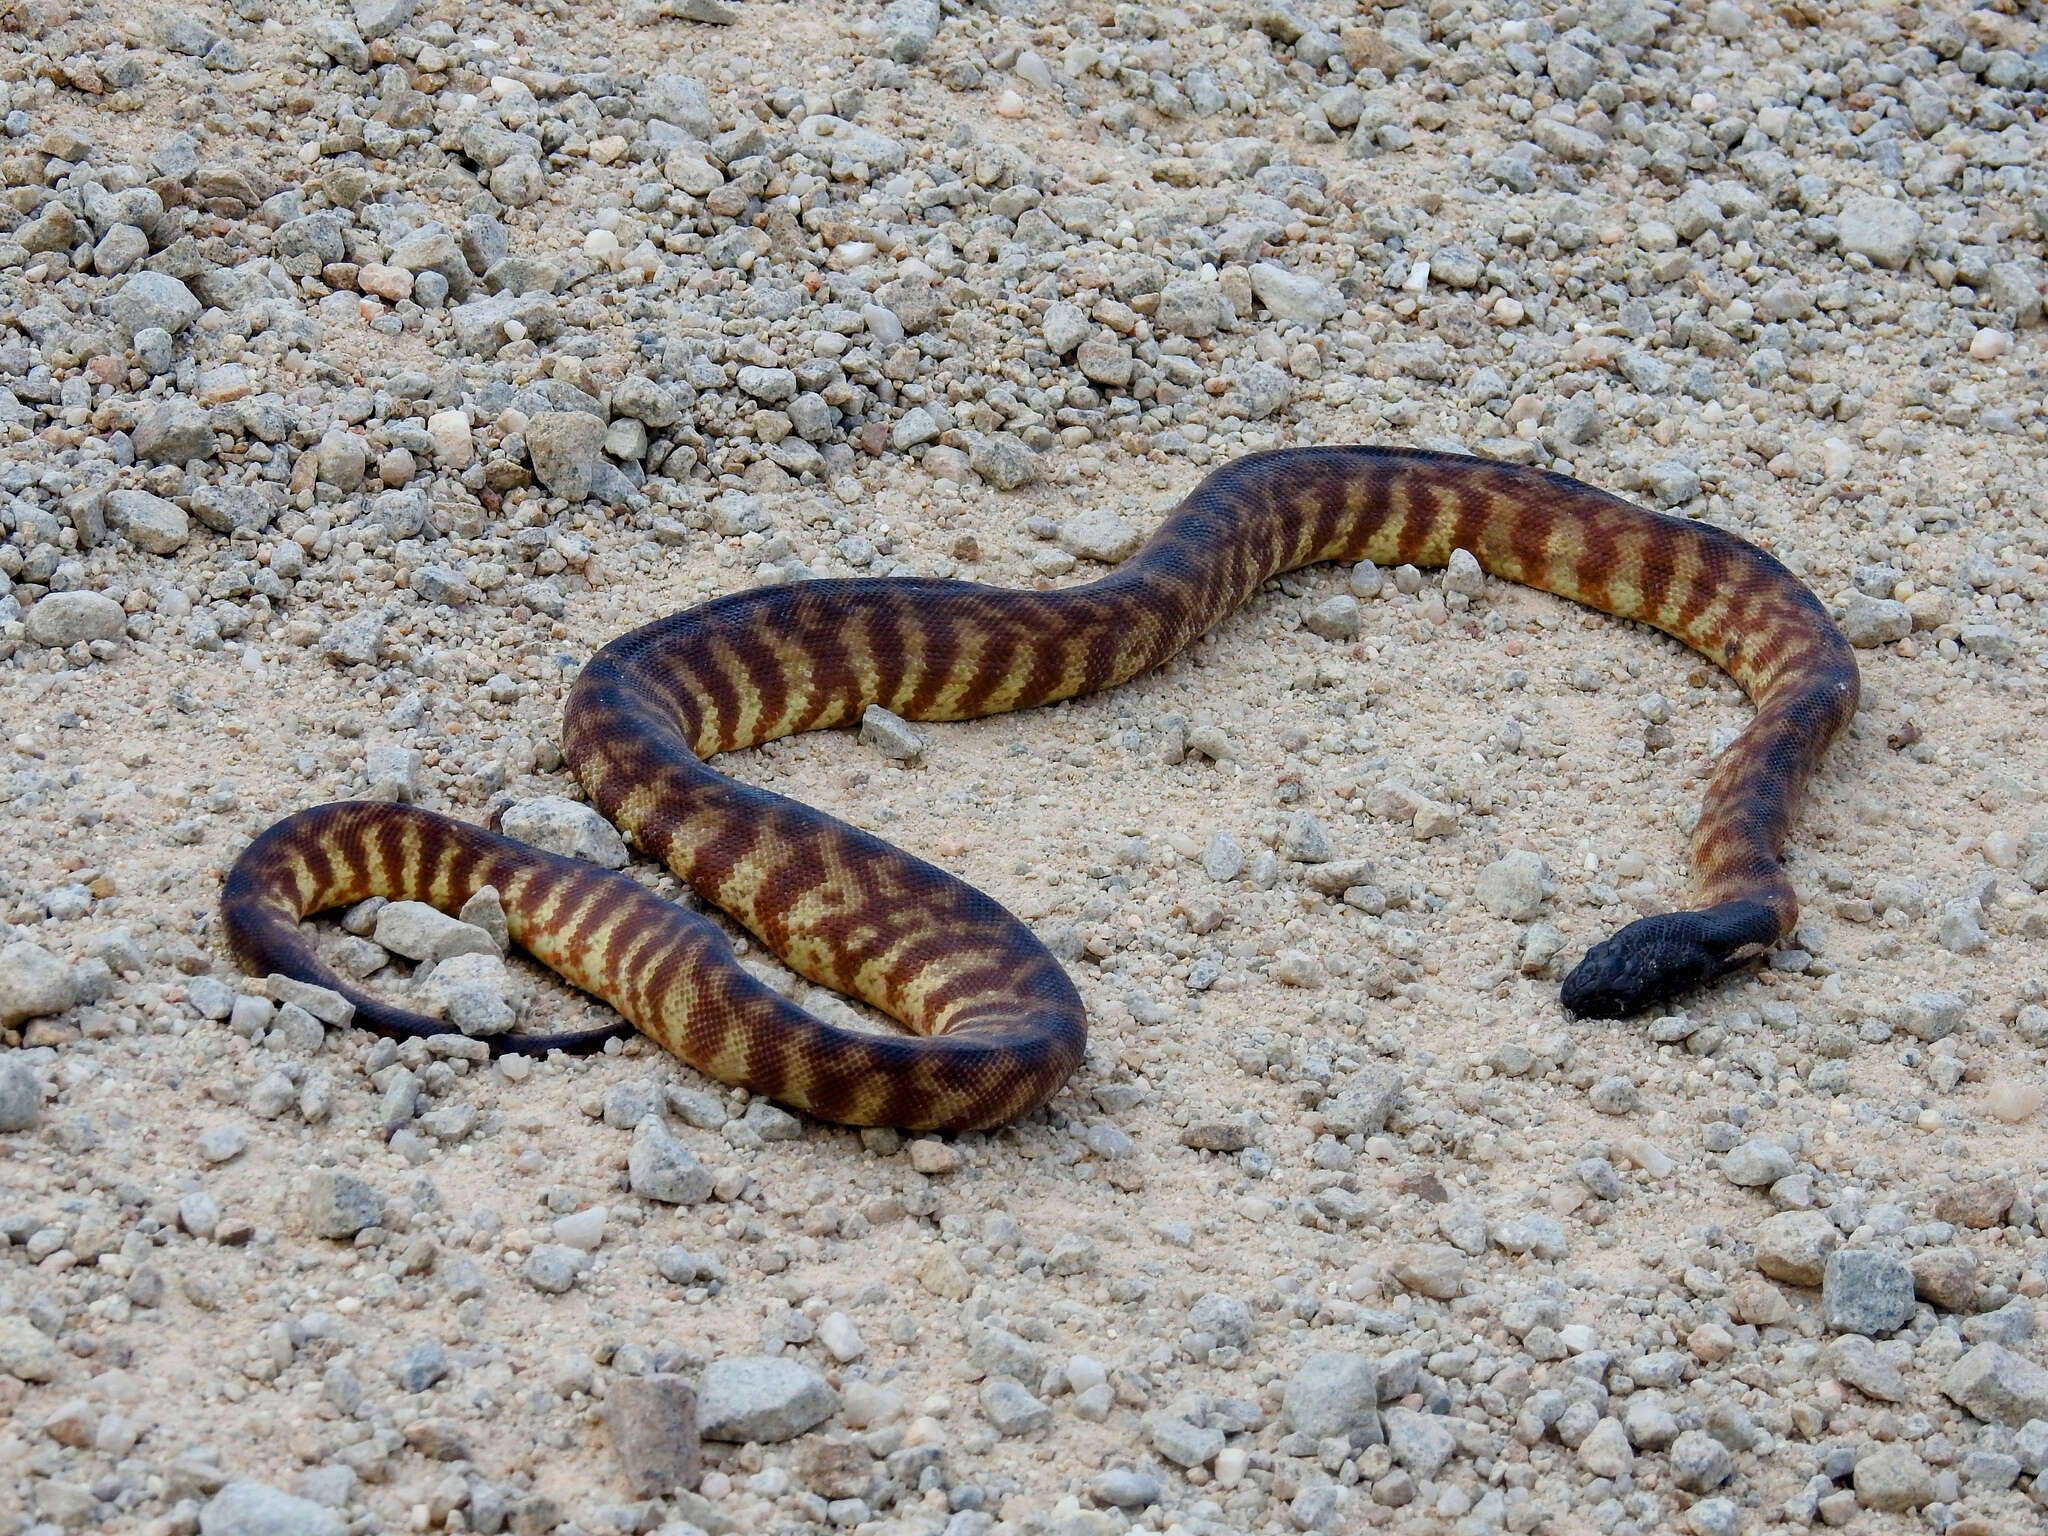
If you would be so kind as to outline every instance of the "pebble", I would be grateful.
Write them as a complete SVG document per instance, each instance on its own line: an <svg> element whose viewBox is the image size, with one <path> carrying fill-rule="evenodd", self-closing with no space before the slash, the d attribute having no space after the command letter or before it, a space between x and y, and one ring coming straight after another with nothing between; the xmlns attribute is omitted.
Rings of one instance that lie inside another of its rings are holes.
<svg viewBox="0 0 2048 1536"><path fill-rule="evenodd" d="M1893 269L1904 267L1917 248L1922 232L1922 220L1909 204L1890 198L1858 195L1846 199L1836 221L1837 240L1845 252L1866 256L1876 266Z"/></svg>
<svg viewBox="0 0 2048 1536"><path fill-rule="evenodd" d="M1915 1297L1914 1277L1905 1262L1892 1254L1874 1250L1841 1248L1828 1256L1822 1277L1822 1309L1828 1329L1880 1337L1904 1326L1913 1316Z"/></svg>
<svg viewBox="0 0 2048 1536"><path fill-rule="evenodd" d="M175 337L200 316L202 306L183 282L172 276L154 271L142 271L129 276L113 297L110 313L122 335L132 338L140 331L156 327Z"/></svg>
<svg viewBox="0 0 2048 1536"><path fill-rule="evenodd" d="M550 853L586 861L612 870L624 867L629 855L622 837L592 806L558 797L543 796L521 801L505 809L501 822L503 834Z"/></svg>
<svg viewBox="0 0 2048 1536"><path fill-rule="evenodd" d="M77 1002L77 987L73 969L41 947L23 940L0 946L0 1027L13 1028L30 1019L61 1013Z"/></svg>
<svg viewBox="0 0 2048 1536"><path fill-rule="evenodd" d="M339 1515L319 1504L253 1481L242 1480L227 1483L198 1511L199 1536L342 1536L347 1527Z"/></svg>
<svg viewBox="0 0 2048 1536"><path fill-rule="evenodd" d="M1792 1173L1794 1164L1791 1154L1775 1142L1753 1138L1735 1147L1726 1154L1722 1162L1723 1175L1734 1185L1749 1188L1768 1188Z"/></svg>
<svg viewBox="0 0 2048 1536"><path fill-rule="evenodd" d="M1483 869L1477 879L1475 890L1482 905L1495 916L1511 922L1528 923L1540 915L1545 901L1555 891L1555 881L1548 863L1540 855L1515 849Z"/></svg>
<svg viewBox="0 0 2048 1536"><path fill-rule="evenodd" d="M658 1114L649 1114L638 1122L628 1160L628 1176L633 1194L669 1205L697 1205L710 1197L716 1177L696 1159L691 1150L669 1133Z"/></svg>
<svg viewBox="0 0 2048 1536"><path fill-rule="evenodd" d="M736 1443L754 1441L765 1445L795 1439L837 1412L837 1396L818 1371L797 1361L778 1357L735 1357L718 1360L705 1367L698 1382L698 1421L703 1438Z"/></svg>
<svg viewBox="0 0 2048 1536"><path fill-rule="evenodd" d="M540 411L527 423L526 442L535 477L552 493L570 501L583 501L592 494L595 473L604 447L606 428L604 419L579 411Z"/></svg>
<svg viewBox="0 0 2048 1536"><path fill-rule="evenodd" d="M414 901L391 901L378 910L373 940L385 949L415 961L445 961L461 955L486 955L495 958L500 951L497 942L484 930L444 914L427 904Z"/></svg>
<svg viewBox="0 0 2048 1536"><path fill-rule="evenodd" d="M586 1253L576 1248L558 1244L540 1244L535 1247L522 1266L521 1274L533 1288L541 1293L559 1295L570 1290L587 1263Z"/></svg>
<svg viewBox="0 0 2048 1536"><path fill-rule="evenodd" d="M0 1060L0 1135L32 1129L40 1119L43 1094L42 1086L32 1068L20 1061Z"/></svg>
<svg viewBox="0 0 2048 1536"><path fill-rule="evenodd" d="M58 649L95 642L112 642L124 633L127 619L122 607L101 593L89 591L54 592L37 600L26 614L27 637L36 644Z"/></svg>
<svg viewBox="0 0 2048 1536"><path fill-rule="evenodd" d="M1377 1366L1369 1356L1338 1352L1322 1352L1311 1355L1290 1379L1283 1393L1283 1411L1291 1428L1318 1441L1343 1436L1358 1448L1374 1443L1379 1435L1379 1387Z"/></svg>
<svg viewBox="0 0 2048 1536"><path fill-rule="evenodd" d="M1214 1460L1224 1447L1225 1437L1221 1431L1211 1426L1198 1426L1170 1413L1152 1413L1145 1416L1145 1427L1149 1443L1157 1454L1166 1460L1184 1468L1203 1466Z"/></svg>
<svg viewBox="0 0 2048 1536"><path fill-rule="evenodd" d="M1957 1360L1942 1381L1942 1393L1982 1421L2018 1428L2036 1420L2048 1420L2048 1369L1996 1343L1981 1343Z"/></svg>
<svg viewBox="0 0 2048 1536"><path fill-rule="evenodd" d="M686 1376L661 1372L643 1376L622 1375L609 1382L605 1400L606 1418L627 1491L635 1499L660 1499L698 1486L702 1474L696 1395Z"/></svg>
<svg viewBox="0 0 2048 1536"><path fill-rule="evenodd" d="M552 1225L553 1236L560 1245L581 1253L593 1253L603 1244L609 1212L607 1207L599 1205L559 1217Z"/></svg>
<svg viewBox="0 0 2048 1536"><path fill-rule="evenodd" d="M1907 1445L1892 1444L1873 1447L1857 1459L1852 1481L1857 1502L1861 1507L1892 1513L1903 1513L1933 1502L1935 1495L1933 1471L1923 1459Z"/></svg>
<svg viewBox="0 0 2048 1536"><path fill-rule="evenodd" d="M1726 1482L1734 1471L1734 1459L1729 1450L1716 1438L1702 1430L1687 1430L1679 1435L1668 1450L1673 1483L1687 1492L1706 1493Z"/></svg>
<svg viewBox="0 0 2048 1536"><path fill-rule="evenodd" d="M1144 536L1127 522L1107 509L1098 506L1080 509L1059 526L1058 546L1073 556L1111 565L1120 563L1137 551Z"/></svg>
<svg viewBox="0 0 2048 1536"><path fill-rule="evenodd" d="M122 534L136 547L152 555L169 556L183 548L190 539L190 519L185 511L174 503L145 491L133 489L116 489L106 494L105 507L109 527Z"/></svg>
<svg viewBox="0 0 2048 1536"><path fill-rule="evenodd" d="M893 761L914 762L922 757L928 745L927 739L906 720L879 705L870 704L863 710L859 730L859 742Z"/></svg>
<svg viewBox="0 0 2048 1536"><path fill-rule="evenodd" d="M1052 1422L1052 1410L1015 1379L1007 1376L995 1376L984 1380L979 1392L980 1405L985 1416L998 1433L1006 1437L1022 1436L1044 1428Z"/></svg>
<svg viewBox="0 0 2048 1536"><path fill-rule="evenodd" d="M306 1215L309 1226L316 1236L332 1239L349 1239L366 1228L380 1224L383 1217L383 1201L376 1191L358 1177L327 1169L317 1169L310 1175L306 1200Z"/></svg>
<svg viewBox="0 0 2048 1536"><path fill-rule="evenodd" d="M1841 1234L1833 1222L1821 1211L1785 1211L1764 1219L1757 1227L1755 1242L1755 1262L1759 1270L1774 1279L1803 1286L1821 1285L1830 1259L1841 1244Z"/></svg>

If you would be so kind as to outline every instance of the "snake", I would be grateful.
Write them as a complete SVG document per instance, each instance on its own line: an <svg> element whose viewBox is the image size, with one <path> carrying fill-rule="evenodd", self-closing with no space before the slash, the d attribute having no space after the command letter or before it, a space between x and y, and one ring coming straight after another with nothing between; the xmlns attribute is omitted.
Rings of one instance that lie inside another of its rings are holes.
<svg viewBox="0 0 2048 1536"><path fill-rule="evenodd" d="M421 901L453 914L486 885L498 891L511 941L566 980L608 1002L627 1023L563 1034L488 1036L492 1053L586 1049L635 1028L708 1077L837 1123L918 1131L998 1128L1044 1106L1086 1057L1087 1012L1071 976L1026 923L968 882L844 820L719 772L710 759L796 733L852 725L874 704L910 721L958 720L1041 706L1112 687L1162 665L1281 574L1325 561L1439 567L1463 549L1488 573L1663 630L1724 670L1754 702L1754 718L1714 762L1689 847L1699 905L1636 919L1591 947L1562 981L1561 1004L1578 1017L1622 1018L1691 991L1781 944L1795 929L1799 900L1780 858L1802 791L1857 708L1861 682L1851 646L1814 593L1773 555L1717 525L1650 510L1558 472L1419 448L1358 445L1281 448L1244 456L1210 471L1130 557L1094 581L1036 591L913 576L807 580L736 591L648 623L598 649L574 679L565 707L561 750L592 805L632 842L808 980L870 1004L901 1028L859 1027L818 1017L753 972L715 919L617 872L407 803L344 801L302 809L267 828L242 851L223 881L223 928L242 967L340 991L359 1023L397 1038L449 1034L455 1027L348 986L320 959L302 919L371 896Z"/></svg>

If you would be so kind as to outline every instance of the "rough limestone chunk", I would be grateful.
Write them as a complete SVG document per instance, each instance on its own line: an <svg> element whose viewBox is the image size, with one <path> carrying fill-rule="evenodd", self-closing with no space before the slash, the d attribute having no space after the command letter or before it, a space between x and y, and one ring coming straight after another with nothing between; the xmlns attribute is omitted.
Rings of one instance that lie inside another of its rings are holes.
<svg viewBox="0 0 2048 1536"><path fill-rule="evenodd" d="M553 494L572 502L585 500L592 494L593 478L602 453L607 424L598 417L579 411L545 411L537 413L528 424L526 439L535 477Z"/></svg>
<svg viewBox="0 0 2048 1536"><path fill-rule="evenodd" d="M1531 922L1540 914L1545 900L1555 889L1554 877L1548 864L1540 855L1524 850L1514 850L1481 871L1476 884L1476 892L1482 905L1495 916L1514 922Z"/></svg>
<svg viewBox="0 0 2048 1536"><path fill-rule="evenodd" d="M361 1179L329 1169L316 1169L310 1177L306 1206L308 1223L315 1235L331 1239L347 1239L383 1220L382 1196Z"/></svg>
<svg viewBox="0 0 2048 1536"><path fill-rule="evenodd" d="M1355 1447L1370 1445L1379 1439L1378 1394L1378 1370L1372 1358L1361 1354L1323 1352L1311 1356L1289 1382L1283 1396L1283 1408L1292 1430L1321 1440L1342 1435Z"/></svg>
<svg viewBox="0 0 2048 1536"><path fill-rule="evenodd" d="M1944 1394L1983 1421L2021 1427L2031 1420L2048 1420L2048 1370L1996 1343L1979 1344L1955 1363L1941 1385Z"/></svg>
<svg viewBox="0 0 2048 1536"><path fill-rule="evenodd" d="M121 606L102 593L78 590L52 593L39 599L26 613L27 638L39 645L60 649L82 642L117 639L124 631L127 617Z"/></svg>
<svg viewBox="0 0 2048 1536"><path fill-rule="evenodd" d="M442 913L428 904L415 901L393 901L378 910L374 935L376 944L414 961L440 961L467 954L498 954L498 946L487 931Z"/></svg>
<svg viewBox="0 0 2048 1536"><path fill-rule="evenodd" d="M1876 266L1892 269L1903 268L1915 252L1922 229L1922 220L1910 205L1893 199L1869 196L1857 196L1847 199L1837 219L1838 241L1844 252L1864 255Z"/></svg>
<svg viewBox="0 0 2048 1536"><path fill-rule="evenodd" d="M684 1376L664 1373L640 1377L621 1375L611 1382L604 1403L612 1437L628 1489L635 1498L662 1498L696 1486L699 1478L701 1453L695 1393Z"/></svg>
<svg viewBox="0 0 2048 1536"><path fill-rule="evenodd" d="M703 1438L734 1443L779 1443L796 1438L831 1416L838 1407L836 1394L816 1370L795 1360L779 1357L735 1357L712 1362L701 1374L698 1391L698 1419Z"/></svg>
<svg viewBox="0 0 2048 1536"><path fill-rule="evenodd" d="M1138 549L1143 540L1140 532L1107 508L1093 507L1081 510L1064 522L1059 529L1058 543L1068 554L1106 564L1116 564L1126 559Z"/></svg>
<svg viewBox="0 0 2048 1536"><path fill-rule="evenodd" d="M201 1510L199 1522L200 1536L342 1536L347 1527L336 1513L310 1500L292 1496L267 1485L251 1481L235 1481L220 1490Z"/></svg>
<svg viewBox="0 0 2048 1536"><path fill-rule="evenodd" d="M1828 1259L1840 1246L1842 1236L1830 1218L1820 1211L1787 1211L1765 1219L1757 1229L1755 1253L1756 1267L1770 1278L1806 1287L1821 1284Z"/></svg>
<svg viewBox="0 0 2048 1536"><path fill-rule="evenodd" d="M34 1072L25 1062L0 1060L0 1134L33 1128L40 1117L42 1101L42 1086Z"/></svg>
<svg viewBox="0 0 2048 1536"><path fill-rule="evenodd" d="M0 948L0 1027L12 1028L29 1019L60 1013L78 1001L73 969L41 947L27 942L15 942Z"/></svg>
<svg viewBox="0 0 2048 1536"><path fill-rule="evenodd" d="M591 806L559 797L538 797L507 808L500 824L505 835L552 853L616 869L624 866L629 855L621 835Z"/></svg>
<svg viewBox="0 0 2048 1536"><path fill-rule="evenodd" d="M24 1382L40 1383L52 1381L62 1368L64 1357L53 1340L37 1329L25 1316L17 1315L0 1316L0 1370Z"/></svg>
<svg viewBox="0 0 2048 1536"><path fill-rule="evenodd" d="M870 704L864 709L858 735L860 743L895 761L914 762L922 756L927 744L925 737L901 717L879 705Z"/></svg>
<svg viewBox="0 0 2048 1536"><path fill-rule="evenodd" d="M639 1121L629 1155L628 1170L631 1190L640 1197L674 1205L696 1205L710 1196L715 1180L711 1171L702 1165L688 1148L669 1133L658 1114L650 1114Z"/></svg>

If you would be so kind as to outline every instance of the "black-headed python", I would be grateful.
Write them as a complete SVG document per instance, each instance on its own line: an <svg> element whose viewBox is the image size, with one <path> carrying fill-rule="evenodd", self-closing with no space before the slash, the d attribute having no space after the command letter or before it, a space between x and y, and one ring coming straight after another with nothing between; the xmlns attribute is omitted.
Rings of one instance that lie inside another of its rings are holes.
<svg viewBox="0 0 2048 1536"><path fill-rule="evenodd" d="M368 1027L399 1036L449 1033L450 1025L396 1008L346 985L320 961L298 922L308 914L377 894L454 911L485 884L498 888L513 941L701 1072L833 1121L910 1128L987 1128L1044 1105L1084 1057L1085 1007L1059 963L1017 917L958 878L806 805L736 782L706 765L712 755L855 720L873 703L913 720L956 720L1041 705L1111 687L1165 662L1277 574L1324 560L1439 566L1463 548L1488 572L1662 629L1726 670L1755 701L1755 719L1715 764L1691 847L1702 908L1639 919L1592 948L1562 984L1562 1003L1578 1015L1619 1017L1699 985L1778 943L1793 930L1798 904L1778 857L1803 786L1857 707L1860 680L1851 649L1816 597L1779 562L1734 534L1645 510L1559 474L1416 450L1346 445L1256 453L1213 471L1169 516L1142 550L1100 581L1042 593L914 578L823 580L738 592L646 625L602 648L577 678L566 707L563 752L593 802L634 841L810 980L862 999L906 1026L907 1034L864 1033L819 1020L748 974L717 925L617 875L409 805L345 802L300 811L265 831L239 858L224 884L223 916L240 963L342 991ZM618 1028L560 1037L497 1036L494 1051L588 1047Z"/></svg>

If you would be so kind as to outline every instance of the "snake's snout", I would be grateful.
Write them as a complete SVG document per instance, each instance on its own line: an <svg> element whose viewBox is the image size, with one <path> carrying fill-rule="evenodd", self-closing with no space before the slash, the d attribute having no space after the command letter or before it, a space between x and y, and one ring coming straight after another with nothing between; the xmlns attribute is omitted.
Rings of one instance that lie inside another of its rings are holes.
<svg viewBox="0 0 2048 1536"><path fill-rule="evenodd" d="M1701 985L1769 946L1778 936L1778 920L1763 903L1739 900L1702 911L1668 913L1638 920L1591 948L1565 980L1560 995L1564 1008L1583 1018L1617 1018L1629 1016Z"/></svg>

